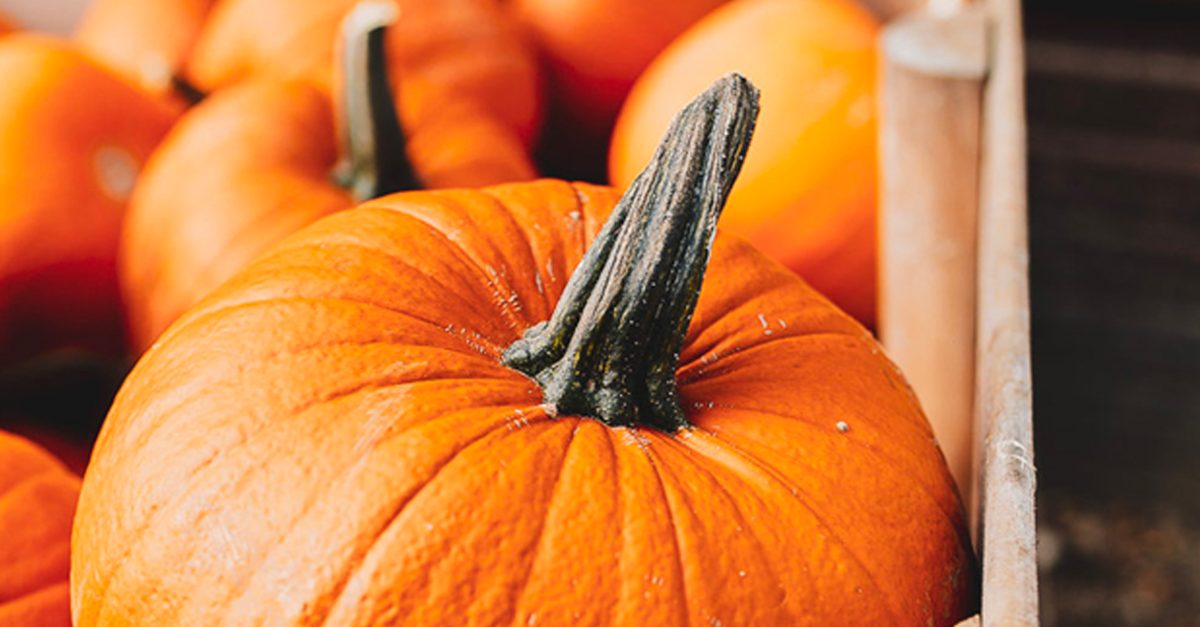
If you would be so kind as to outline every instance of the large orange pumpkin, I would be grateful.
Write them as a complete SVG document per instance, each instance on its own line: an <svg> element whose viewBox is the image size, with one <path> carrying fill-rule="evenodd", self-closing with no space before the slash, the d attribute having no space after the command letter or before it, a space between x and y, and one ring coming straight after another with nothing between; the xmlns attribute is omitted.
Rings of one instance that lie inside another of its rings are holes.
<svg viewBox="0 0 1200 627"><path fill-rule="evenodd" d="M379 0L397 7L400 16L388 41L388 58L403 118L411 120L437 115L445 99L416 97L452 90L510 126L529 144L540 123L540 98L536 59L513 20L490 0ZM185 72L188 81L207 93L253 76L310 79L330 92L333 81L333 54L339 25L346 14L361 0L223 0L214 9L193 50Z"/></svg>
<svg viewBox="0 0 1200 627"><path fill-rule="evenodd" d="M333 110L322 90L308 81L251 80L218 92L183 117L151 160L132 200L122 242L120 277L135 348L144 349L180 314L247 264L257 254L314 219L351 206L362 200L401 189L479 186L534 178L535 172L520 138L508 127L457 94L445 92L439 112L397 126L396 112L389 101L384 58L369 51L390 16L369 11L354 13L345 54L347 68L340 116L349 127L340 134L348 145L340 152L348 159L340 162ZM333 173L341 163L345 175L339 186Z"/></svg>
<svg viewBox="0 0 1200 627"><path fill-rule="evenodd" d="M121 349L121 309L117 290L115 264L118 234L126 202L139 168L175 117L175 111L113 76L64 43L43 37L16 34L0 41L0 191L0 364L51 348L68 345L117 350Z"/></svg>
<svg viewBox="0 0 1200 627"><path fill-rule="evenodd" d="M875 295L876 138L874 116L877 24L871 15L851 0L740 0L715 11L677 40L650 66L631 93L616 127L610 151L610 173L613 184L621 188L630 184L654 150L654 138L666 128L673 112L686 101L686 96L728 71L742 72L762 88L766 107L754 148L749 152L744 173L732 193L722 224L796 272L862 322L873 323Z"/></svg>
<svg viewBox="0 0 1200 627"><path fill-rule="evenodd" d="M962 510L942 457L908 385L866 331L789 272L738 240L714 232L716 218L744 154L756 108L755 91L742 79L730 76L685 111L648 170L621 200L608 188L549 180L484 189L397 194L324 219L282 243L177 321L138 363L112 407L86 475L74 535L72 604L77 625L619 624L630 625L951 624L969 609L975 576Z"/></svg>
<svg viewBox="0 0 1200 627"><path fill-rule="evenodd" d="M21 437L0 430L0 627L69 627L71 623L69 600L69 575L71 523L79 490L79 479L45 451Z"/></svg>
<svg viewBox="0 0 1200 627"><path fill-rule="evenodd" d="M532 33L548 65L555 92L571 123L580 125L590 134L607 137L623 101L636 79L657 54L689 26L728 0L674 0L653 2L641 0L509 0L513 10Z"/></svg>
<svg viewBox="0 0 1200 627"><path fill-rule="evenodd" d="M156 93L169 94L175 86L171 78L179 72L215 0L93 0L84 14L73 39L85 51L132 81Z"/></svg>

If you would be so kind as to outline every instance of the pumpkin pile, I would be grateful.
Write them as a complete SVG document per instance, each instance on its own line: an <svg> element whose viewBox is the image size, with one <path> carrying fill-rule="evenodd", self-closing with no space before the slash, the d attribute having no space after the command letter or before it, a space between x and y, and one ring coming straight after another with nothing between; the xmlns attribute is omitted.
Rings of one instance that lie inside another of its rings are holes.
<svg viewBox="0 0 1200 627"><path fill-rule="evenodd" d="M87 354L130 365L96 436L82 483L35 445L0 431L0 625L706 625L953 624L976 608L977 568L960 499L916 397L873 338L875 17L849 0L365 0L92 0L71 39L24 33L0 36L0 398L10 378ZM0 419L15 411L1 397Z"/></svg>

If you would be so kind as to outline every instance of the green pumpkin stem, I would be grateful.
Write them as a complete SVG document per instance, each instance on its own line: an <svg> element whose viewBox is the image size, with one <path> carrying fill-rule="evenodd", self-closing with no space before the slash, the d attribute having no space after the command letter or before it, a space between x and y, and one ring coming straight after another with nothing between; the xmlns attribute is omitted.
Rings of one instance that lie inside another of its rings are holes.
<svg viewBox="0 0 1200 627"><path fill-rule="evenodd" d="M550 320L534 326L504 352L503 363L536 379L543 388L545 405L555 414L593 417L611 426L642 426L670 432L688 427L676 386L675 375L684 338L696 304L712 246L717 220L747 152L758 110L758 90L742 76L733 74L718 81L676 116L651 161L626 192L571 277Z"/></svg>
<svg viewBox="0 0 1200 627"><path fill-rule="evenodd" d="M335 174L336 180L360 202L397 191L420 188L419 183L408 159L405 135L398 118L387 66L385 42L387 27L395 21L398 11L392 2L362 2L355 6L343 22L342 35L343 48L340 55L342 84L338 86L341 103L340 127L344 157Z"/></svg>

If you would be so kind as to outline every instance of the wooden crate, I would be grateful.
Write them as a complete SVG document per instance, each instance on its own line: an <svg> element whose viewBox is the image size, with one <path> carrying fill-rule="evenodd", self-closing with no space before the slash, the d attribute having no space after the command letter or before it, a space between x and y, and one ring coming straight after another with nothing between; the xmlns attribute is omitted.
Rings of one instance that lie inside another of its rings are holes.
<svg viewBox="0 0 1200 627"><path fill-rule="evenodd" d="M982 610L964 624L1038 625L1030 355L1023 54L1018 0L984 0L976 4L876 0L874 8L890 20L882 36L880 123L881 132L880 337L911 381L926 409L971 512L972 532L982 563Z"/></svg>

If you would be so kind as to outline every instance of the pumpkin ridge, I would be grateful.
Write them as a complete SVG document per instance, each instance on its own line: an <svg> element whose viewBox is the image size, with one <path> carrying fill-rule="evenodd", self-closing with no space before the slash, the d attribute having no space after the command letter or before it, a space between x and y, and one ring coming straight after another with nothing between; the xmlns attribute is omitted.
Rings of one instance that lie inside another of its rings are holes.
<svg viewBox="0 0 1200 627"><path fill-rule="evenodd" d="M445 327L422 317L367 301L363 301L342 297L318 297L288 296L230 303L211 310L197 309L195 315L188 316L172 328L179 329L171 334L177 334L191 328L236 312L259 308L278 307L299 304L319 305L332 303L382 311L394 316L428 326L431 331L438 331L460 340L460 336L446 332ZM354 344L365 345L373 343L443 350L465 357L478 358L494 358L500 353L495 345L484 347L496 351L496 355L484 355L464 345L461 350L454 350L436 345L394 340L378 339L370 341L341 340L332 342L308 344L293 350L275 352L260 358L265 359L284 358L313 350ZM491 344L481 333L479 338Z"/></svg>
<svg viewBox="0 0 1200 627"><path fill-rule="evenodd" d="M495 273L499 279L499 272L489 273L479 263L465 246L422 216L408 210L410 205L387 205L383 208L421 223L433 237L445 242L450 250L460 261L469 266L484 291L489 292L487 303L498 311L515 335L519 337L522 330L528 326L528 321L524 320L509 308L501 305L509 301L499 287L496 280L490 277ZM515 289L510 289L511 293L516 293Z"/></svg>
<svg viewBox="0 0 1200 627"><path fill-rule="evenodd" d="M613 491L616 505L615 517L622 522L622 533L618 534L620 539L618 547L616 564L618 573L623 572L626 560L625 522L626 512L623 486L618 484ZM610 456L613 470L613 476L619 479L620 475L620 457L616 450L616 443L614 439L617 429L604 428L601 432L605 434L605 438ZM608 625L618 625L619 611L621 600L620 590L617 590L617 602L610 603Z"/></svg>
<svg viewBox="0 0 1200 627"><path fill-rule="evenodd" d="M500 430L509 423L505 422L486 431L447 457L429 476L423 483L401 501L373 537L370 543L357 552L356 556L344 571L340 581L331 592L327 611L320 624L323 627L327 625L330 617L338 606L348 585L357 574L378 542L403 513L406 507L426 489L459 455L476 446L501 440L514 433ZM552 420L543 412L540 420L531 420L526 426L535 426Z"/></svg>
<svg viewBox="0 0 1200 627"><path fill-rule="evenodd" d="M456 249L456 253L467 263L471 264L492 294L493 303L518 336L526 328L533 323L520 313L525 313L524 305L514 312L512 306L507 306L509 299L501 288L508 288L509 294L517 294L516 285L508 278L503 277L499 271L488 272L472 252L459 240L429 221L427 217L412 211L413 205L395 206L397 212L422 222L434 233ZM497 215L508 219L510 226L521 235L530 256L527 261L536 262L536 257L520 224L513 220L507 211L498 211ZM451 222L456 217L462 217L470 221L472 210L452 201L446 209L458 215L446 215ZM503 209L504 205L497 197L488 193L486 189L480 190L496 207ZM509 268L522 266L513 263L502 253L497 253L506 263L506 273ZM496 279L504 280L502 285Z"/></svg>
<svg viewBox="0 0 1200 627"><path fill-rule="evenodd" d="M942 503L937 500L929 486L914 477L893 458L883 453L871 444L856 438L848 438L847 442L850 446L864 450L872 458L892 471L898 481L905 481L916 487L939 512L944 516L949 527L954 529L960 543L969 553L973 553L969 534L963 532L955 521L964 519L963 512L947 510ZM734 411L773 417L791 422L828 434L828 429L815 421L782 414L767 410L736 408ZM715 440L720 445L748 460L758 461L767 466L773 467L770 463L757 456L711 430L700 428L696 431ZM804 464L810 473L833 481L809 464Z"/></svg>
<svg viewBox="0 0 1200 627"><path fill-rule="evenodd" d="M488 188L479 190L482 194L491 199L495 206L501 209L500 213L511 223L514 229L522 235L521 240L524 248L528 253L531 267L538 268L539 257L533 246L529 232L521 222L509 211L505 210L505 201ZM529 311L533 323L548 319L552 314L554 307L549 300L543 289L539 293L540 298L534 299L541 303L546 310L535 315Z"/></svg>
<svg viewBox="0 0 1200 627"><path fill-rule="evenodd" d="M144 532L155 526L159 519L160 512L167 511L182 499L187 498L188 489L179 489L175 496L155 505L139 526L132 530L131 536L137 539L126 545L120 556L111 561L115 565L101 580L100 607L108 611L112 606L106 603L112 585L122 574L142 541L150 535ZM276 421L265 421L261 428L243 436L236 444L216 451L193 469L188 476L189 481L196 481L216 461L247 442L257 437L274 425ZM477 438L470 441L467 446L471 446L488 436L499 431L506 423L500 423L494 427L486 430ZM426 424L455 416L461 412L452 412L420 422ZM396 437L419 425L412 425L409 429L405 429L391 436ZM496 409L511 407L511 403L494 405ZM465 450L465 446L451 456L453 457ZM490 405L471 409L491 409ZM536 424L543 421L530 420L530 424ZM245 476L232 480L234 484ZM293 413L288 417L295 417L297 413ZM190 482L185 488L192 487ZM96 623L103 624L104 620Z"/></svg>
<svg viewBox="0 0 1200 627"><path fill-rule="evenodd" d="M353 294L340 294L335 296L266 296L247 300L210 298L199 305L181 320L191 321L200 318L233 311L244 305L289 302L345 302L378 309L419 321L444 330L445 325L382 303L355 298ZM420 275L432 285L447 287L443 282L439 282L428 272L404 258L392 255L385 248L349 243L322 243L322 248L327 251L339 247L349 250L364 251L384 258L389 265L407 268ZM494 312L474 309L472 300L465 295L454 292L456 304L473 311L482 318ZM293 263L294 267L300 270L327 271L329 266L320 263L310 264ZM478 339L485 339L497 355L501 352L500 344L476 329L470 330L478 332ZM294 252L294 249L280 249L278 253ZM264 257L261 261L268 262L275 258ZM306 247L300 250L314 250L316 247Z"/></svg>
<svg viewBox="0 0 1200 627"><path fill-rule="evenodd" d="M732 359L735 355L740 356L744 353L751 353L780 342L791 341L808 341L838 338L842 339L861 340L860 336L834 331L824 331L808 332L802 329L794 331L790 328L783 330L790 335L757 336L752 342L740 345L733 345L732 349L719 351L719 358L706 364L702 362L715 351L704 353L684 364L680 364L677 373L680 386L704 382L727 373L730 369L723 360Z"/></svg>
<svg viewBox="0 0 1200 627"><path fill-rule="evenodd" d="M762 473L763 478L770 483L775 483L782 490L791 495L800 506L809 511L813 518L826 532L828 538L839 545L866 577L867 581L874 587L891 617L894 625L904 624L899 620L901 614L897 611L892 598L878 582L874 573L867 568L866 563L842 537L833 525L829 524L805 495L807 491L794 485L775 467L756 457L744 452L739 448L710 432L704 432L716 441L725 445L730 453L742 459L753 468ZM714 463L720 464L736 475L741 476L737 469L729 467L718 460L710 457Z"/></svg>
<svg viewBox="0 0 1200 627"><path fill-rule="evenodd" d="M673 448L691 464L694 470L698 470L708 477L711 481L725 497L728 506L759 550L759 562L764 571L768 573L770 581L781 591L786 601L787 593L779 576L772 567L766 556L770 554L765 544L758 535L750 531L751 527L748 519L742 512L731 492L706 463L711 460L701 452L690 447L687 443L696 433L713 436L701 427L697 427L686 432L681 436L662 438L669 448ZM798 624L796 618L783 602L780 607L789 620L787 624ZM747 491L746 493L761 501L753 491Z"/></svg>
<svg viewBox="0 0 1200 627"><path fill-rule="evenodd" d="M728 376L737 377L737 381L745 383L780 383L779 378L769 374L764 374L742 364L732 364L719 371L709 371L705 377L690 381L688 385L689 393L695 394L695 388L714 386L720 383L721 378ZM881 434L888 437L899 435L910 437L915 441L925 442L932 438L932 432L922 423L901 419L886 423L890 430ZM823 430L828 430L829 425L808 417L777 410L772 406L758 407L724 404L727 409L749 412L755 412L816 426ZM876 421L871 424L883 425Z"/></svg>
<svg viewBox="0 0 1200 627"><path fill-rule="evenodd" d="M676 520L676 515L666 488L664 476L659 466L659 462L649 443L640 447L652 470L658 486L663 508L659 511L665 514L665 518L673 532L672 536L677 571L679 579L680 599L683 609L684 627L690 627L692 622L687 590L687 571L679 536L680 530ZM662 439L669 439L668 434L662 434Z"/></svg>
<svg viewBox="0 0 1200 627"><path fill-rule="evenodd" d="M540 553L545 536L547 521L553 509L555 499L559 494L559 490L570 452L571 446L574 442L583 420L578 420L566 442L550 497L546 501L545 511L538 533L538 537L534 544L534 548L528 559L528 565L523 584L518 588L519 592L511 596L513 601L510 606L511 610L511 617L498 623L511 623L517 619L517 614L521 606Z"/></svg>
<svg viewBox="0 0 1200 627"><path fill-rule="evenodd" d="M344 479L345 475L339 473L332 484L321 490L313 490L310 497L295 515L282 526L289 531L281 535L289 536L296 532L296 528L312 511L314 506L321 502L324 497ZM436 422L456 417L461 411L456 411L443 414L412 424L374 442L370 448L361 452L364 458L389 440L409 434L412 430ZM255 568L248 568L243 571L236 585L231 586L232 594L222 600L232 605L246 594L250 582L260 572ZM275 554L274 547L265 547L256 554L256 564L259 568ZM470 410L508 409L512 407L512 403L500 403L492 405L472 406ZM507 423L499 423L494 428L486 429L476 438L467 443L464 449L486 437ZM413 491L413 497L441 471L441 466L437 472ZM530 421L529 425L538 424L543 421ZM350 463L360 463L362 457ZM330 610L334 605L335 599L329 604ZM445 461L447 465L453 459Z"/></svg>
<svg viewBox="0 0 1200 627"><path fill-rule="evenodd" d="M798 619L787 606L787 591L767 556L771 554L766 544L755 532L748 532L751 528L749 517L744 514L732 492L711 468L701 462L709 459L695 449L690 447L688 442L696 433L713 437L706 429L699 428L689 431L687 438L670 438L671 446L677 448L691 463L695 467L713 480L713 484L724 494L732 512L736 515L746 533L758 547L758 558L769 579L781 591L784 602L780 603L780 608L788 618L788 625L796 625ZM753 497L762 503L762 498L750 490L745 493ZM764 502L763 509L768 508Z"/></svg>

